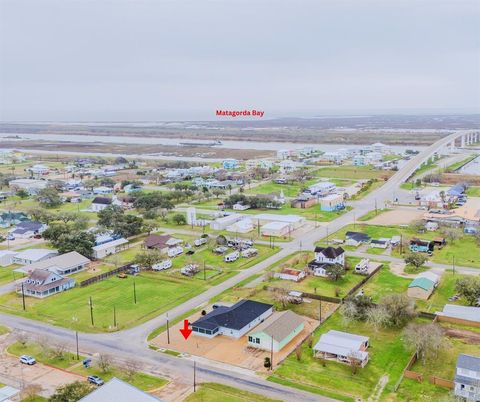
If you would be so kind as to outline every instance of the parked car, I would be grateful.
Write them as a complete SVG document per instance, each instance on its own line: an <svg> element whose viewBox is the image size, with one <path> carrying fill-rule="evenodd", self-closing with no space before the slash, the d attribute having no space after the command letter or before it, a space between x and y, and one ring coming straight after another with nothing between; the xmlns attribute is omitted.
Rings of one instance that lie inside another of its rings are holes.
<svg viewBox="0 0 480 402"><path fill-rule="evenodd" d="M104 381L99 377L95 375L92 375L87 377L88 382L95 385L100 386L104 384Z"/></svg>
<svg viewBox="0 0 480 402"><path fill-rule="evenodd" d="M6 237L7 240L11 241L15 240L15 238L13 234L8 234Z"/></svg>
<svg viewBox="0 0 480 402"><path fill-rule="evenodd" d="M19 360L20 360L20 363L29 365L33 365L36 364L36 359L28 355L22 355Z"/></svg>

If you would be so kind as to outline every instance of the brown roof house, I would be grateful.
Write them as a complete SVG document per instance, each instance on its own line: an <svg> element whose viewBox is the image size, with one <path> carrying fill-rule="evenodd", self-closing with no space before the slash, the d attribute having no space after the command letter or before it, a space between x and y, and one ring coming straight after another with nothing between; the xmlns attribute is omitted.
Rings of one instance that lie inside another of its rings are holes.
<svg viewBox="0 0 480 402"><path fill-rule="evenodd" d="M75 285L75 280L67 277L64 277L57 273L44 269L35 269L30 275L17 289L17 293L24 293L25 295L40 298L44 298L57 293L73 288Z"/></svg>
<svg viewBox="0 0 480 402"><path fill-rule="evenodd" d="M144 248L149 249L166 250L169 246L168 242L171 238L171 236L167 235L160 235L152 234L145 238L145 239L143 244Z"/></svg>

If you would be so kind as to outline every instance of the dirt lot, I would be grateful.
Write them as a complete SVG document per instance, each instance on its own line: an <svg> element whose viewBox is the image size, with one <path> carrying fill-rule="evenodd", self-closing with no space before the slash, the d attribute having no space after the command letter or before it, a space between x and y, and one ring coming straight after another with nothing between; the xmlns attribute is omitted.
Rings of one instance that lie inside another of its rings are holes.
<svg viewBox="0 0 480 402"><path fill-rule="evenodd" d="M467 330L459 329L448 328L445 332L446 335L455 338L461 339L465 341L470 344L480 344L480 333Z"/></svg>
<svg viewBox="0 0 480 402"><path fill-rule="evenodd" d="M170 344L167 344L167 336L166 332L162 333L150 343L158 347L205 358L220 362L229 364L256 371L261 371L266 370L263 366L264 358L270 356L270 352L249 348L247 346L248 333L244 336L237 340L226 336L217 336L211 339L193 334L185 341L179 330L183 327L183 321L170 329ZM273 358L274 366L285 359L296 347L305 338L318 326L318 321L305 317L305 329L283 348L280 352L274 353ZM201 316L200 312L188 318L189 322L193 322ZM211 311L210 307L207 311Z"/></svg>
<svg viewBox="0 0 480 402"><path fill-rule="evenodd" d="M368 224L377 225L393 225L408 224L416 220L421 219L426 211L409 208L410 209L403 208L397 208L393 210L385 212L379 215L368 221Z"/></svg>

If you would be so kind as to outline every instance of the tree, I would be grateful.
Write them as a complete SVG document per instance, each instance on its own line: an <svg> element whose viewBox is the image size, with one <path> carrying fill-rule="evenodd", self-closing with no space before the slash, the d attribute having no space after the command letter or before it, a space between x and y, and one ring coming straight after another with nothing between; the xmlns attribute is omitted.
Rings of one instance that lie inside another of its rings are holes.
<svg viewBox="0 0 480 402"><path fill-rule="evenodd" d="M16 195L20 197L22 199L28 198L29 196L28 192L27 191L23 189L19 189L16 193Z"/></svg>
<svg viewBox="0 0 480 402"><path fill-rule="evenodd" d="M395 327L401 327L407 324L407 322L414 318L416 315L415 309L415 305L414 301L410 299L407 295L403 294L397 294L393 293L383 297L380 301L379 305L383 307L389 316L388 321L388 325Z"/></svg>
<svg viewBox="0 0 480 402"><path fill-rule="evenodd" d="M182 225L186 224L186 219L184 215L182 214L175 214L172 218L173 222L174 222L178 225Z"/></svg>
<svg viewBox="0 0 480 402"><path fill-rule="evenodd" d="M98 225L106 228L110 228L114 226L119 216L124 214L123 209L119 206L115 205L111 205L98 212Z"/></svg>
<svg viewBox="0 0 480 402"><path fill-rule="evenodd" d="M479 301L480 297L480 278L472 276L467 277L463 278L457 280L455 286L456 292L461 296L465 298L469 305L473 306Z"/></svg>
<svg viewBox="0 0 480 402"><path fill-rule="evenodd" d="M74 232L63 234L56 241L52 241L52 244L57 248L60 254L62 254L70 252L75 251L79 253L88 258L93 257L93 247L95 244L95 236L93 233L81 232Z"/></svg>
<svg viewBox="0 0 480 402"><path fill-rule="evenodd" d="M139 264L140 266L145 267L149 269L155 264L161 261L162 259L162 253L158 250L148 250L150 251L145 251L138 253L135 257L135 263Z"/></svg>
<svg viewBox="0 0 480 402"><path fill-rule="evenodd" d="M331 280L336 281L340 279L345 273L345 269L342 265L338 264L329 264L325 269L327 275Z"/></svg>
<svg viewBox="0 0 480 402"><path fill-rule="evenodd" d="M37 199L40 204L41 205L48 208L53 208L58 206L61 205L62 201L60 197L59 192L54 188L48 187L39 191L37 195Z"/></svg>
<svg viewBox="0 0 480 402"><path fill-rule="evenodd" d="M414 266L417 270L421 267L428 261L428 257L425 254L421 253L410 253L406 255L405 259L405 263Z"/></svg>
<svg viewBox="0 0 480 402"><path fill-rule="evenodd" d="M352 374L356 374L361 366L362 360L361 353L360 351L352 350L349 354L348 356L349 362L352 372Z"/></svg>
<svg viewBox="0 0 480 402"><path fill-rule="evenodd" d="M75 381L75 382L59 387L56 391L48 400L50 402L76 402L84 397L93 391L93 387L85 381Z"/></svg>
<svg viewBox="0 0 480 402"><path fill-rule="evenodd" d="M99 367L102 371L104 373L108 373L111 368L112 364L112 358L107 354L100 354L97 363Z"/></svg>
<svg viewBox="0 0 480 402"><path fill-rule="evenodd" d="M452 244L461 237L461 234L459 230L452 228L444 228L442 231L443 236Z"/></svg>
<svg viewBox="0 0 480 402"><path fill-rule="evenodd" d="M220 235L216 237L216 244L220 246L224 246L227 245L227 240L225 236L224 235Z"/></svg>
<svg viewBox="0 0 480 402"><path fill-rule="evenodd" d="M425 226L422 220L414 220L409 224L409 228L416 233L420 232L421 231L425 228Z"/></svg>
<svg viewBox="0 0 480 402"><path fill-rule="evenodd" d="M79 215L75 213L69 212L60 212L57 216L58 219L66 224L70 222L75 221L78 217Z"/></svg>
<svg viewBox="0 0 480 402"><path fill-rule="evenodd" d="M424 366L429 359L437 359L439 351L446 347L444 335L444 331L438 324L434 323L424 324L410 323L404 331L403 339L407 347L415 351L419 360L420 358Z"/></svg>
<svg viewBox="0 0 480 402"><path fill-rule="evenodd" d="M381 306L377 307L374 307L367 310L366 315L366 322L371 326L372 326L375 332L378 332L379 328L387 325L389 320L389 315L385 308Z"/></svg>
<svg viewBox="0 0 480 402"><path fill-rule="evenodd" d="M133 360L129 360L127 361L126 361L123 367L123 370L129 382L132 381L136 374L141 370L142 366L140 362Z"/></svg>
<svg viewBox="0 0 480 402"><path fill-rule="evenodd" d="M25 348L25 347L29 341L29 337L27 333L22 331L16 334L16 341L23 347L21 348Z"/></svg>

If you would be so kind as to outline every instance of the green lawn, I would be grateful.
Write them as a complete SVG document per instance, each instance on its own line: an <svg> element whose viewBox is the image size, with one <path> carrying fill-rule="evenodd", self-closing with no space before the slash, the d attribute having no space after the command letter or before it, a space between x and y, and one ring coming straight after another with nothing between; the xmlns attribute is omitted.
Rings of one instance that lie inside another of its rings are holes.
<svg viewBox="0 0 480 402"><path fill-rule="evenodd" d="M330 297L345 297L349 290L351 289L365 277L353 273L350 269L342 278L337 281L333 281L327 278L313 276L309 276L303 280L296 283L291 281L279 279L273 279L268 282L269 286L284 288L304 292L317 294ZM297 259L301 261L298 265L282 264L294 269L306 269L305 259L302 256ZM348 257L347 261L352 268L360 261L360 258ZM313 259L313 253L304 253L303 255L308 254L309 257L307 262Z"/></svg>
<svg viewBox="0 0 480 402"><path fill-rule="evenodd" d="M151 391L162 387L169 382L162 378L153 376L139 371L131 378L128 378L127 374L120 368L112 367L105 373L96 366L95 361L92 366L87 369L82 366L78 366L72 369L72 371L84 376L93 375L97 375L102 378L105 382L110 380L111 378L116 377L131 384L136 387L144 391Z"/></svg>
<svg viewBox="0 0 480 402"><path fill-rule="evenodd" d="M470 155L470 156L462 160L452 164L447 167L446 170L448 172L454 172L456 171L471 161L477 158L478 155Z"/></svg>
<svg viewBox="0 0 480 402"><path fill-rule="evenodd" d="M474 186L467 189L466 194L469 196L476 197L480 197L480 186Z"/></svg>
<svg viewBox="0 0 480 402"><path fill-rule="evenodd" d="M30 297L26 298L26 311L22 311L22 300L19 295L11 293L0 296L0 310L16 314L81 331L90 332L97 332L115 330L113 326L113 309L116 309L117 329L122 329L136 325L162 313L200 293L208 287L211 282L192 278L178 278L167 272L143 272L135 278L129 276L125 279L120 279L114 276L108 279L83 288L77 287L71 290L46 298L42 300ZM93 308L94 326L91 325L89 297L93 299ZM134 304L134 281L138 303Z"/></svg>
<svg viewBox="0 0 480 402"><path fill-rule="evenodd" d="M65 369L70 367L75 364L79 363L85 357L79 356L81 360L77 360L75 354L68 352L63 352L63 357L59 358L52 357L48 350L46 350L37 343L29 342L24 346L18 342L15 342L7 348L8 353L12 354L16 356L20 356L26 354L34 357L38 362ZM53 349L56 346L52 345L47 345Z"/></svg>
<svg viewBox="0 0 480 402"><path fill-rule="evenodd" d="M408 287L412 280L408 278L399 277L391 272L388 266L380 268L382 269L368 281L363 288L365 295L372 297L373 301L377 302L384 296L394 293L403 293L407 291Z"/></svg>
<svg viewBox="0 0 480 402"><path fill-rule="evenodd" d="M404 347L401 337L401 331L390 329L382 329L376 333L366 324L362 322L355 322L349 325L344 326L339 312L336 312L320 327L314 333L314 346L321 334L333 329L371 337L369 350L370 360L365 367L353 375L350 366L335 362L327 362L324 367L319 359L314 358L312 350L307 343L303 343L301 361L297 360L295 354L290 355L278 369L268 379L272 381L279 382L284 384L342 400L352 401L359 396L365 401L371 395L380 378L386 374L390 377L384 391L389 392L400 376L409 358L409 353Z"/></svg>
<svg viewBox="0 0 480 402"><path fill-rule="evenodd" d="M4 326L0 325L0 335L4 335L10 332L8 328Z"/></svg>
<svg viewBox="0 0 480 402"><path fill-rule="evenodd" d="M200 385L195 393L191 393L183 402L274 402L275 400L256 394L221 384L211 383L204 383Z"/></svg>
<svg viewBox="0 0 480 402"><path fill-rule="evenodd" d="M15 264L7 267L0 267L0 285L3 284L11 282L22 277L23 276L21 273L13 272L15 268L16 269L20 266Z"/></svg>

